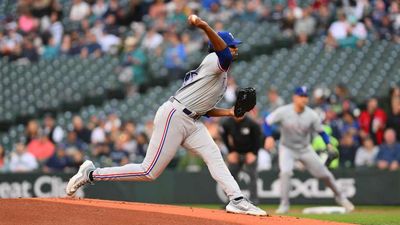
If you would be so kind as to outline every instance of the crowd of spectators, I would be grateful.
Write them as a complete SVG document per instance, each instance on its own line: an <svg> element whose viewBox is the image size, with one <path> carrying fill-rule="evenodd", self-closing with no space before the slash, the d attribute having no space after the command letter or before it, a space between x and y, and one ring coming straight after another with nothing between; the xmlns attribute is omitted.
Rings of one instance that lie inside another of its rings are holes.
<svg viewBox="0 0 400 225"><path fill-rule="evenodd" d="M349 46L360 46L366 40L386 39L400 42L400 13L398 0L311 0L308 5L296 0L276 0L272 1L250 0L169 0L157 0L153 1L139 0L120 1L116 0L76 0L70 1L50 0L18 0L17 5L17 14L6 14L0 17L0 56L7 56L10 61L18 61L22 63L38 61L40 59L53 59L63 55L97 58L104 54L118 54L124 56L123 65L132 67L133 79L137 79L138 83L142 82L144 76L141 71L145 68L146 61L145 56L157 56L165 58L165 66L171 74L179 73L187 59L187 55L208 45L199 33L188 35L181 31L186 28L186 17L193 12L199 14L218 29L223 29L223 25L233 20L239 20L259 22L268 21L279 24L284 35L295 38L301 43L307 43L310 38L326 36L326 43L328 47ZM134 53L137 48L144 50L145 54ZM275 3L270 5L265 2Z"/></svg>

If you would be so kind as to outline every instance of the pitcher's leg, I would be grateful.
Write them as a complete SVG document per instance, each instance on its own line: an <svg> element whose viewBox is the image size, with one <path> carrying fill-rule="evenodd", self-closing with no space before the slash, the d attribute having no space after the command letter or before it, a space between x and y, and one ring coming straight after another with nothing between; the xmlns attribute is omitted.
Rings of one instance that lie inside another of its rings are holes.
<svg viewBox="0 0 400 225"><path fill-rule="evenodd" d="M237 183L229 171L224 161L220 151L218 147L215 143L210 135L204 125L199 122L197 125L197 130L184 140L183 146L188 149L193 150L201 156L205 162L213 178L220 184L230 200L243 196L239 187Z"/></svg>
<svg viewBox="0 0 400 225"><path fill-rule="evenodd" d="M173 107L168 107L159 113L161 114L156 116L153 133L143 162L140 164L128 164L123 166L117 167L98 168L93 173L93 178L95 181L102 180L149 181L156 179L162 172L174 156L183 138L183 136L180 131L179 119L177 115L174 115L176 111Z"/></svg>

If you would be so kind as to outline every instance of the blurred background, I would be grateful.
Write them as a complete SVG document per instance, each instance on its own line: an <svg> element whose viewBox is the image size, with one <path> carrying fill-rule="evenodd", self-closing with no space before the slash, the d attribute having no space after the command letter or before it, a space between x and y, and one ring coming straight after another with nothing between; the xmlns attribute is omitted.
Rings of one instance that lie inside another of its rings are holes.
<svg viewBox="0 0 400 225"><path fill-rule="evenodd" d="M400 187L399 171L400 155L400 23L400 0L171 0L17 0L0 0L0 170L11 189L0 197L19 196L11 184L25 173L34 176L65 174L64 180L77 169L85 159L92 159L97 166L114 166L141 162L146 153L147 146L152 130L152 121L157 108L180 87L185 72L198 66L207 52L208 39L201 31L187 26L187 16L194 13L199 15L218 31L228 30L244 42L239 48L239 59L231 68L228 88L220 107L231 107L235 100L237 87L253 86L258 92L258 105L247 116L257 122L262 132L264 127L264 119L273 110L290 101L295 86L306 85L311 89L310 106L317 110L339 154L339 158L328 165L337 174L356 179L359 172L379 183L378 177L390 176L391 183L381 183L377 190ZM208 170L205 165L196 155L181 149L168 167L168 171L193 174ZM277 177L277 152L263 150L263 135L260 135L257 170ZM225 156L228 150L221 136L222 119L204 118L204 122ZM315 136L313 143L315 150L322 151L325 147L322 140ZM388 201L392 204L400 204L398 189ZM275 128L274 136L279 139L279 130ZM261 187L268 190L270 184ZM355 202L364 202L362 197Z"/></svg>

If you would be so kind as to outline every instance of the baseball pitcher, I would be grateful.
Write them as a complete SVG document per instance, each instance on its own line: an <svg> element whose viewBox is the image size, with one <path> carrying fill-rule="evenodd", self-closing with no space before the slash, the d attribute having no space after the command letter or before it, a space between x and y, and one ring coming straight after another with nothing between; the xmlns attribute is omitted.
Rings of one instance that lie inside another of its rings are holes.
<svg viewBox="0 0 400 225"><path fill-rule="evenodd" d="M195 152L203 158L213 178L222 186L230 201L226 208L227 212L256 215L266 215L265 211L255 206L243 196L239 187L224 162L220 151L203 124L199 119L203 115L214 117L229 116L227 117L241 116L234 112L242 110L215 108L216 104L221 100L227 87L227 72L232 62L238 55L238 45L242 42L234 38L230 32L216 32L203 20L195 15L190 15L188 19L189 24L203 30L209 39L210 52L203 60L199 67L187 73L180 89L159 108L154 119L154 129L144 161L140 164L129 164L119 167L95 168L94 164L88 160L83 163L76 175L71 178L66 188L67 194L71 196L83 185L99 181L151 181L156 179L163 171L174 156L179 146Z"/></svg>

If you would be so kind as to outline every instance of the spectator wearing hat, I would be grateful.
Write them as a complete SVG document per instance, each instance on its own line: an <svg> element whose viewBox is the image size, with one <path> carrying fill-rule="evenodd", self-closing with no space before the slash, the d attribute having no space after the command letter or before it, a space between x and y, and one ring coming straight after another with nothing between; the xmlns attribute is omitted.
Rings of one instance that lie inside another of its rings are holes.
<svg viewBox="0 0 400 225"><path fill-rule="evenodd" d="M137 46L138 41L136 37L130 36L125 41L125 48L123 62L121 66L123 67L123 71L119 77L120 81L124 82L126 86L126 91L128 95L132 96L136 92L137 88L144 84L147 80L146 73L147 57L145 53L142 49Z"/></svg>

